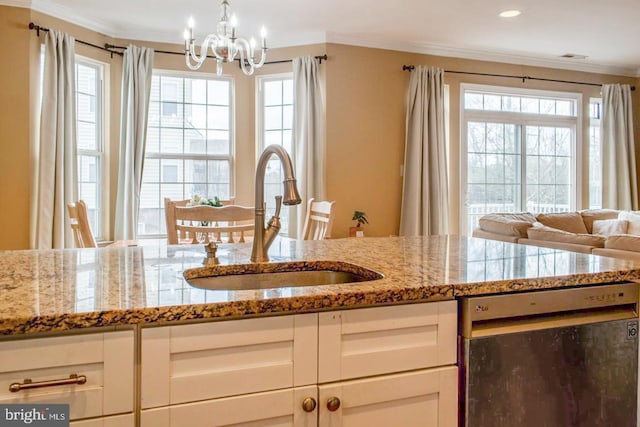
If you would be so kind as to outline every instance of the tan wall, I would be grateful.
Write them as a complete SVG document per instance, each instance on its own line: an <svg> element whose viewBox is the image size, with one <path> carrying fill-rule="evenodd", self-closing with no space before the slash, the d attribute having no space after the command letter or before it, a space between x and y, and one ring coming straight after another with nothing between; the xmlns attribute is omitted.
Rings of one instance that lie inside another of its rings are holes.
<svg viewBox="0 0 640 427"><path fill-rule="evenodd" d="M630 83L640 87L640 79L449 58L333 44L317 45L269 50L269 61L289 59L295 56L328 54L329 60L320 66L326 106L327 165L327 198L337 201L337 216L333 236L346 237L353 210L365 210L371 223L365 230L368 236L386 236L398 233L402 181L400 173L404 153L405 95L410 74L402 71L402 64L432 65L452 70L524 75L569 80ZM27 29L28 21L67 32L79 39L102 45L106 42L125 46L129 41L114 39L27 9L0 7L0 58L12 58L1 63L0 78L3 100L0 104L0 206L12 209L0 209L0 249L19 249L29 247L29 202L31 165L29 143L37 126L35 118L39 63L39 39ZM236 160L235 193L238 203L252 205L255 161L255 78L244 76L235 65L225 64L224 73L235 78L235 152ZM459 110L460 82L579 92L583 93L585 115L589 97L600 95L597 87L517 80L446 73L445 80L450 86L451 112L451 192L453 232L457 232L459 205L459 142L460 114ZM77 43L76 50L80 54L109 64L108 170L109 220L112 229L117 185L121 72L122 58ZM185 71L184 56L157 53L154 58L155 68ZM256 75L292 72L290 63L265 65ZM179 52L183 46L134 41L135 44ZM215 73L215 66L209 60L199 72ZM583 175L583 207L587 202L587 176ZM640 142L640 121L636 113L636 137ZM640 90L634 93L634 105L640 105ZM585 171L588 160L585 155L582 166Z"/></svg>
<svg viewBox="0 0 640 427"><path fill-rule="evenodd" d="M28 29L25 28L29 21L30 13L28 9L0 7L0 81L0 93L2 97L0 104L0 231L0 249L28 248L29 240L30 200L29 202L30 150L29 141L31 140L30 101L29 46Z"/></svg>

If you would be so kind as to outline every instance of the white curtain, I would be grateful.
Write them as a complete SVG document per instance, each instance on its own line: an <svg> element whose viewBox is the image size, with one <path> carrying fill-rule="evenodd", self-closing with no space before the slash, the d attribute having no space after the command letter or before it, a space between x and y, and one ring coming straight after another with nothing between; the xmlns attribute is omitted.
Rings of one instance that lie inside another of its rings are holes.
<svg viewBox="0 0 640 427"><path fill-rule="evenodd" d="M35 234L35 244L38 249L44 249L72 247L74 241L66 209L67 203L75 202L78 194L77 175L76 118L75 95L75 64L74 37L50 29L45 38L45 47L40 125L40 137L38 151L38 157Z"/></svg>
<svg viewBox="0 0 640 427"><path fill-rule="evenodd" d="M405 152L403 186L400 228L400 235L408 236L448 234L449 203L448 196L448 178L444 113L444 71L438 68L418 66L411 74L407 99Z"/></svg>
<svg viewBox="0 0 640 427"><path fill-rule="evenodd" d="M150 91L151 87L153 63L153 49L129 45L125 51L123 61L121 128L118 182L114 236L118 240L131 240L136 239L140 191L142 179L148 116Z"/></svg>
<svg viewBox="0 0 640 427"><path fill-rule="evenodd" d="M318 72L319 60L312 56L293 58L294 101L293 128L296 176L299 191L302 201L297 210L297 238L302 238L307 202L309 198L324 200L326 196L326 176L325 120L325 115Z"/></svg>
<svg viewBox="0 0 640 427"><path fill-rule="evenodd" d="M638 196L636 160L636 146L634 140L633 117L631 91L630 85L610 84L602 86L603 105L602 126L602 158L603 166L602 173L603 187L602 202L603 208L607 208L627 210L638 210Z"/></svg>

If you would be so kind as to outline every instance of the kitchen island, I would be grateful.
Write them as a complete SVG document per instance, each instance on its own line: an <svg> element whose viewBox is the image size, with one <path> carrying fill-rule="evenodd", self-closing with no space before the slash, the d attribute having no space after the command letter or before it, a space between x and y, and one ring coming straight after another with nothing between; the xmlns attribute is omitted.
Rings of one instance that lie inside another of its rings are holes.
<svg viewBox="0 0 640 427"><path fill-rule="evenodd" d="M201 267L206 254L203 246L148 245L132 248L0 252L0 403L69 403L73 427L204 427L233 424L310 426L369 425L409 425L455 427L458 423L458 297L592 286L640 280L640 265L634 262L488 240L451 236L421 238L359 238L318 241L277 240L269 251L273 263L305 262L348 263L380 273L381 279L347 284L247 290L204 290L190 286L183 277L183 270ZM219 245L218 263L242 271L249 263L250 245Z"/></svg>
<svg viewBox="0 0 640 427"><path fill-rule="evenodd" d="M629 261L480 239L452 236L435 236L426 238L364 238L317 241L276 240L270 252L273 262L309 260L344 261L381 273L384 277L379 280L350 284L258 290L228 291L201 290L190 286L181 275L185 269L202 266L205 253L203 246L168 247L163 244L129 248L64 250L60 251L0 251L0 335L19 335L97 327L160 323L205 319L238 318L249 316L306 312L402 303L450 300L460 296L537 290L635 280L640 280L640 264ZM218 256L221 264L249 264L250 244L220 245Z"/></svg>

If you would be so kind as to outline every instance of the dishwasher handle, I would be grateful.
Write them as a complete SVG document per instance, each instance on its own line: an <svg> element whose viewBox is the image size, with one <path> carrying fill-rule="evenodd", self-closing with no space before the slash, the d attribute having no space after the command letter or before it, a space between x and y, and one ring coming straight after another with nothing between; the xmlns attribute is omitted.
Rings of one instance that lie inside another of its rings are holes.
<svg viewBox="0 0 640 427"><path fill-rule="evenodd" d="M635 306L628 306L620 306L602 309L594 309L575 312L567 312L527 317L499 319L472 323L470 332L464 337L475 338L504 334L581 325L628 319L628 335L630 339L637 337L638 325L638 315Z"/></svg>

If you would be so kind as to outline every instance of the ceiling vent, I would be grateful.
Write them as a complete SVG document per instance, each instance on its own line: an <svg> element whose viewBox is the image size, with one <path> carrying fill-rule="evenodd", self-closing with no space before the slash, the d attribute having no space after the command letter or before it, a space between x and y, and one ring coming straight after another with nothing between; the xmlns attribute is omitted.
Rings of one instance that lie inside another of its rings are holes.
<svg viewBox="0 0 640 427"><path fill-rule="evenodd" d="M587 56L585 55L575 54L571 53L567 53L560 56L561 58L576 59L582 60L587 58Z"/></svg>

